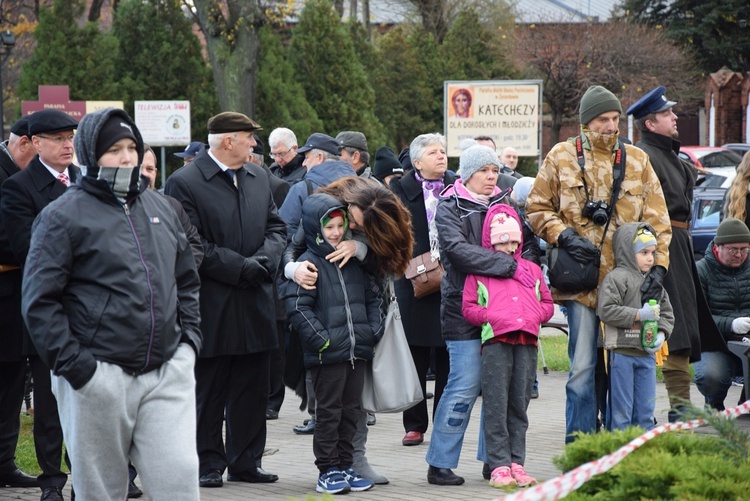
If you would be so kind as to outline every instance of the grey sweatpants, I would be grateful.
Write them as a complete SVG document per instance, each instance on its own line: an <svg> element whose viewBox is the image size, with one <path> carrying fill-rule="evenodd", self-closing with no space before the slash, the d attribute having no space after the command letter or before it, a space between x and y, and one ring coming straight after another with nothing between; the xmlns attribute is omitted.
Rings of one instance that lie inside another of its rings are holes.
<svg viewBox="0 0 750 501"><path fill-rule="evenodd" d="M172 359L153 371L134 377L125 373L119 366L99 361L93 378L78 390L74 390L64 378L52 375L52 390L57 400L65 440L73 468L73 485L77 499L82 501L125 500L128 488L128 457L138 470L145 493L154 501L199 500L194 366L196 353L188 344L181 344Z"/></svg>

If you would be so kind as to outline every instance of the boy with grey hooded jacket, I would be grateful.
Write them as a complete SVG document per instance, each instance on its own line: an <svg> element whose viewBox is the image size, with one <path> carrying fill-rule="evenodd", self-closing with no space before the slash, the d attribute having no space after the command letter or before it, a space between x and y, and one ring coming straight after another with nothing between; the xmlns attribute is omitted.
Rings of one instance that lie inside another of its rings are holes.
<svg viewBox="0 0 750 501"><path fill-rule="evenodd" d="M649 430L654 427L655 389L655 353L660 351L665 340L672 332L674 321L673 311L666 291L662 292L658 305L652 306L642 297L641 286L655 261L656 235L650 224L641 222L626 224L617 229L613 237L613 250L617 267L605 276L598 293L598 315L603 325L605 347L609 352L609 372L610 386L607 425L609 429L623 429L633 425ZM648 320L658 320L658 334L654 347L644 346L641 340L642 323Z"/></svg>

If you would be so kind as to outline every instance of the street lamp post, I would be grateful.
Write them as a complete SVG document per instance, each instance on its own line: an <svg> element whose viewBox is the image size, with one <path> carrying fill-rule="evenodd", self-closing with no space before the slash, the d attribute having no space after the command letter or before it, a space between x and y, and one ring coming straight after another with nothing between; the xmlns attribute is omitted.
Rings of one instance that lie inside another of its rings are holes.
<svg viewBox="0 0 750 501"><path fill-rule="evenodd" d="M2 63L10 53L14 46L16 41L15 36L8 28L7 30L0 32L0 57L3 59L0 59L0 141L5 141L4 132L4 107L3 105L4 101L2 79Z"/></svg>

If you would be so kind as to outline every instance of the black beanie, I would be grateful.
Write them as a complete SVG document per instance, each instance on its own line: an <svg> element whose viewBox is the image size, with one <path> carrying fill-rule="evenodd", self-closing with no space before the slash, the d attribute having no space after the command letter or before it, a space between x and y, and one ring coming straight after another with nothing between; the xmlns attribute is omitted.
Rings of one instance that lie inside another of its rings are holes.
<svg viewBox="0 0 750 501"><path fill-rule="evenodd" d="M376 152L372 170L374 177L380 180L384 180L387 176L396 175L403 175L404 170L395 153L390 147L384 146L379 148Z"/></svg>
<svg viewBox="0 0 750 501"><path fill-rule="evenodd" d="M750 231L743 221L733 218L727 218L721 223L717 229L716 235L713 242L717 245L736 243L750 243Z"/></svg>
<svg viewBox="0 0 750 501"><path fill-rule="evenodd" d="M613 111L617 111L622 115L622 109L620 101L612 92L601 86L590 86L581 99L579 108L580 124L585 125L592 121L601 114Z"/></svg>
<svg viewBox="0 0 750 501"><path fill-rule="evenodd" d="M121 139L125 138L129 138L138 143L131 125L124 120L120 116L112 115L105 123L100 130L96 142L95 154L97 160L106 153L111 146Z"/></svg>

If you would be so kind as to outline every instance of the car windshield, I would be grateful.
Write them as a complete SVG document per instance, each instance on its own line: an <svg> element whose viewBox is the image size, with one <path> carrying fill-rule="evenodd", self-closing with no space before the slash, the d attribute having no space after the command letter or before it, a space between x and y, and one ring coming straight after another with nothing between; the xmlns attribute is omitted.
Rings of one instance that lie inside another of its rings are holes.
<svg viewBox="0 0 750 501"><path fill-rule="evenodd" d="M716 152L711 152L699 158L700 161L704 168L725 167L729 166L736 167L741 162L742 158L737 153L730 151L720 151Z"/></svg>

